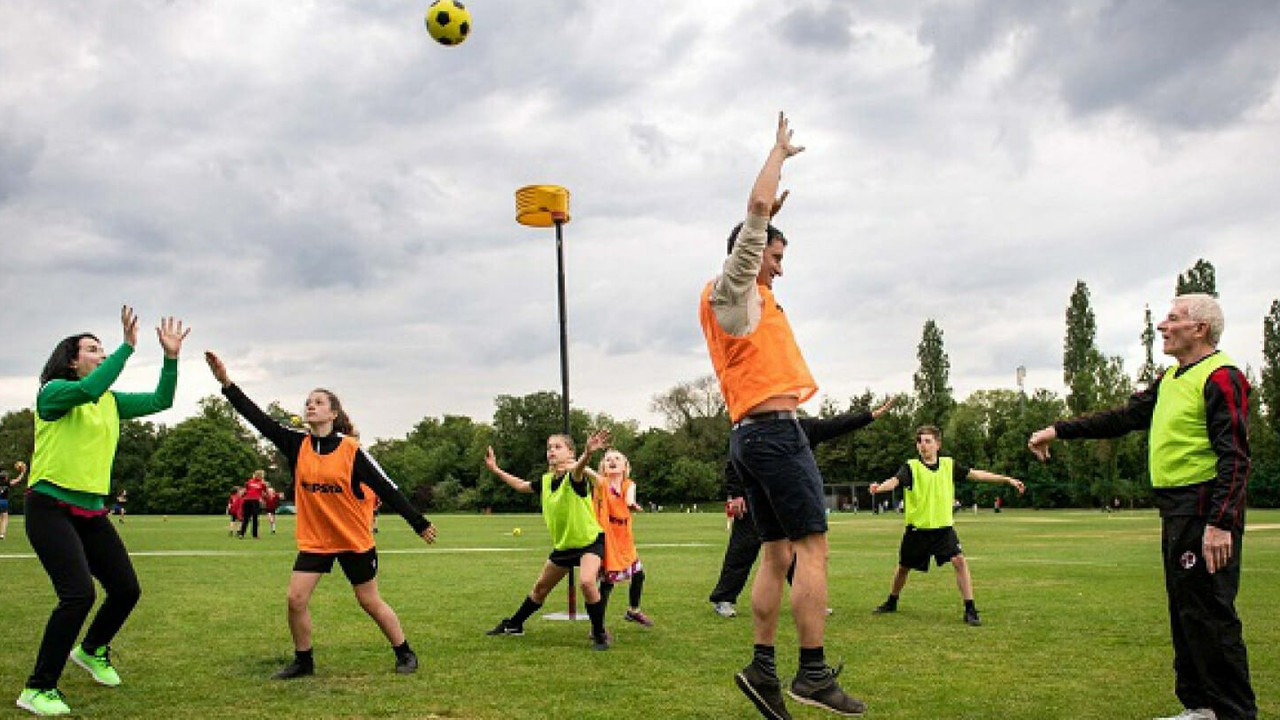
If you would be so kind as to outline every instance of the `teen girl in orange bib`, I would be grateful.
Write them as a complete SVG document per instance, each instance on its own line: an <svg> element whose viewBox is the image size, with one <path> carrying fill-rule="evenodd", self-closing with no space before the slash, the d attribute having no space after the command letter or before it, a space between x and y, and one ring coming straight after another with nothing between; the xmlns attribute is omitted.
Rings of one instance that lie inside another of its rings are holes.
<svg viewBox="0 0 1280 720"><path fill-rule="evenodd" d="M295 660L273 676L280 680L314 674L309 600L321 577L331 571L335 560L346 575L362 608L378 625L395 651L397 673L413 673L419 665L393 609L379 595L377 585L377 555L371 527L375 494L400 513L428 544L435 541L436 529L411 504L355 439L352 424L336 396L323 388L312 391L306 401L304 420L309 432L281 425L259 408L229 379L225 365L213 352L205 352L207 363L232 406L288 459L295 482L294 493L297 511L296 538L299 551L288 588L288 620L295 647Z"/></svg>

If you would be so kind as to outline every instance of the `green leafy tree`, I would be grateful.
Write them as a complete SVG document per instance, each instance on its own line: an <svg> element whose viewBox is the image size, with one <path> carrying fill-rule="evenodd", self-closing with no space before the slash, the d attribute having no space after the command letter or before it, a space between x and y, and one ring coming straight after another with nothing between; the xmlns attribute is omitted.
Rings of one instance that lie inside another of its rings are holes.
<svg viewBox="0 0 1280 720"><path fill-rule="evenodd" d="M1280 507L1280 436L1273 425L1265 420L1263 409L1265 401L1257 391L1250 394L1249 415L1249 438L1252 466L1248 490L1250 505L1257 507ZM1256 389L1260 386L1249 367L1245 369L1246 382Z"/></svg>
<svg viewBox="0 0 1280 720"><path fill-rule="evenodd" d="M1163 369L1155 363L1154 354L1154 342L1156 334L1154 330L1152 314L1149 305L1144 307L1144 329L1141 335L1141 339L1144 350L1144 360L1137 373L1137 380L1139 384L1145 387L1150 385Z"/></svg>
<svg viewBox="0 0 1280 720"><path fill-rule="evenodd" d="M1204 293L1218 298L1216 287L1216 274L1214 266L1209 262L1203 259L1198 259L1194 265L1184 273L1178 276L1175 295L1177 296L1195 293Z"/></svg>
<svg viewBox="0 0 1280 720"><path fill-rule="evenodd" d="M1273 433L1280 435L1280 300L1273 300L1268 314L1264 317L1263 328L1263 343L1261 381L1258 385L1258 395L1264 410L1266 421Z"/></svg>
<svg viewBox="0 0 1280 720"><path fill-rule="evenodd" d="M129 493L129 511L135 513L149 513L147 495L144 489L148 466L166 431L164 427L148 422L136 420L125 420L120 427L120 435L112 468L112 482L115 493L125 488Z"/></svg>
<svg viewBox="0 0 1280 720"><path fill-rule="evenodd" d="M1068 389L1067 402L1068 409L1074 416L1095 409L1098 397L1098 371L1104 360L1095 345L1097 328L1095 315L1091 307L1090 294L1087 285L1082 281L1077 281L1066 314L1066 336L1064 346L1063 371L1064 383Z"/></svg>
<svg viewBox="0 0 1280 720"><path fill-rule="evenodd" d="M917 352L919 366L913 378L917 402L917 419L920 424L929 424L944 427L955 403L949 383L949 359L944 349L943 332L932 318L925 321Z"/></svg>
<svg viewBox="0 0 1280 720"><path fill-rule="evenodd" d="M174 513L214 514L223 512L228 493L262 464L262 458L227 402L221 398L209 397L200 401L200 414L181 422L165 433L151 459L142 486L150 513Z"/></svg>

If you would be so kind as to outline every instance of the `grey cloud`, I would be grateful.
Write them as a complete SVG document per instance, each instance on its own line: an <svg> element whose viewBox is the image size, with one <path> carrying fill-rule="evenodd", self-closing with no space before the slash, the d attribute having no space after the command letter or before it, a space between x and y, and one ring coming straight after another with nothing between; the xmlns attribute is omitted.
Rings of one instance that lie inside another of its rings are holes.
<svg viewBox="0 0 1280 720"><path fill-rule="evenodd" d="M799 5L790 10L783 19L779 29L784 39L795 47L828 51L847 51L853 44L852 27L852 13L850 7L838 2L828 2L821 5Z"/></svg>

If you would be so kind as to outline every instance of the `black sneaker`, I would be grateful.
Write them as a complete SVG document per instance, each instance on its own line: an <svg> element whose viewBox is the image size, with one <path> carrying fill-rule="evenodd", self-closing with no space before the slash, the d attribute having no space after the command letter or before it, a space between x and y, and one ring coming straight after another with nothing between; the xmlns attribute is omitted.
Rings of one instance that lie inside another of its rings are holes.
<svg viewBox="0 0 1280 720"><path fill-rule="evenodd" d="M295 659L290 664L273 674L273 679L282 679L280 680L292 679L305 676L310 676L314 674L314 663L302 663Z"/></svg>
<svg viewBox="0 0 1280 720"><path fill-rule="evenodd" d="M982 624L978 612L976 609L966 609L964 613L964 622L971 626L981 626Z"/></svg>
<svg viewBox="0 0 1280 720"><path fill-rule="evenodd" d="M408 651L401 655L397 656L395 667L395 671L399 674L413 674L418 668L418 660L416 654L412 651Z"/></svg>
<svg viewBox="0 0 1280 720"><path fill-rule="evenodd" d="M753 662L735 675L735 681L740 690L749 698L763 716L772 720L792 720L786 708L779 680L775 677L766 676Z"/></svg>
<svg viewBox="0 0 1280 720"><path fill-rule="evenodd" d="M500 636L504 635L515 636L520 636L524 634L523 626L513 624L509 618L504 618L496 627L486 633L488 636Z"/></svg>
<svg viewBox="0 0 1280 720"><path fill-rule="evenodd" d="M873 614L879 614L892 613L897 611L897 607L896 603L891 603L887 601L873 609Z"/></svg>
<svg viewBox="0 0 1280 720"><path fill-rule="evenodd" d="M611 639L610 634L606 631L605 633L593 634L591 649L597 651L604 651L610 649L611 643Z"/></svg>
<svg viewBox="0 0 1280 720"><path fill-rule="evenodd" d="M802 672L798 673L788 689L788 694L799 702L824 709L844 717L861 717L866 713L867 707L863 701L852 697L843 691L836 679L844 666L836 668L826 668L825 677L818 681L809 680Z"/></svg>

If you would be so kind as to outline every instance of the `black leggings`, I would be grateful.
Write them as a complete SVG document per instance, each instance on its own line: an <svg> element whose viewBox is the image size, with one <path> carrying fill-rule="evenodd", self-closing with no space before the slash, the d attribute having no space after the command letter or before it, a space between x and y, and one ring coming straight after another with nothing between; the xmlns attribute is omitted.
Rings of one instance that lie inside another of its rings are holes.
<svg viewBox="0 0 1280 720"><path fill-rule="evenodd" d="M259 534L259 519L261 507L261 502L257 500L244 500L242 507L242 521L238 534L243 537L246 533L246 529L251 525L252 531L252 537L258 538Z"/></svg>
<svg viewBox="0 0 1280 720"><path fill-rule="evenodd" d="M109 644L121 628L139 599L140 587L128 554L107 515L79 517L50 497L39 492L29 492L26 497L26 534L53 585L58 601L47 623L33 672L26 684L27 688L52 689L56 687L77 637L95 602L94 577L101 583L106 596L83 639L83 645L90 651Z"/></svg>

